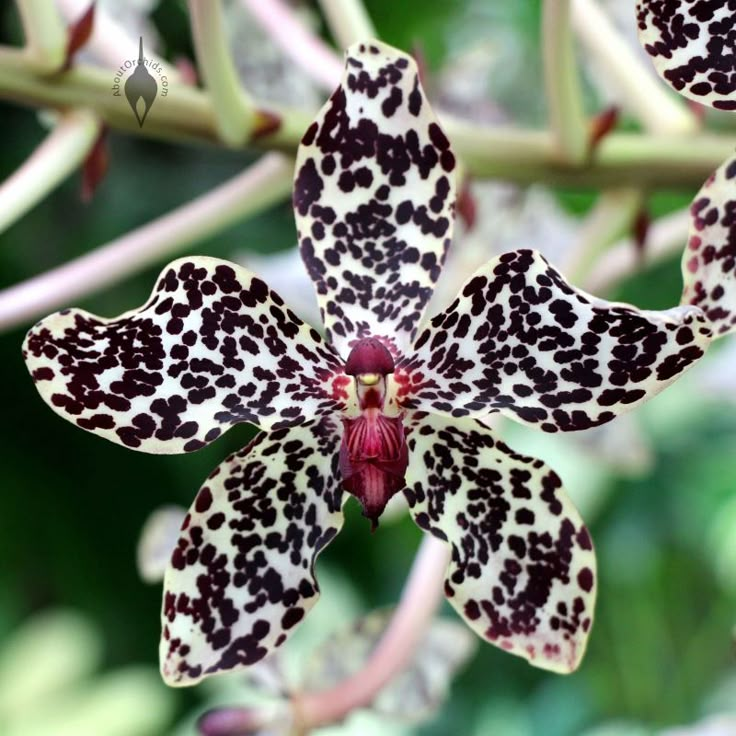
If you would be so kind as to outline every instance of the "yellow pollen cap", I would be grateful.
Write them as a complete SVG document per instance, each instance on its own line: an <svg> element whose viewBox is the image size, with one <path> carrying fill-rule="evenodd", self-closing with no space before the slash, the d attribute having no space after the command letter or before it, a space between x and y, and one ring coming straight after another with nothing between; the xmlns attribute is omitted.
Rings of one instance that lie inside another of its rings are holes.
<svg viewBox="0 0 736 736"><path fill-rule="evenodd" d="M372 386L377 384L380 380L381 376L377 373L363 373L358 376L359 382L366 386Z"/></svg>

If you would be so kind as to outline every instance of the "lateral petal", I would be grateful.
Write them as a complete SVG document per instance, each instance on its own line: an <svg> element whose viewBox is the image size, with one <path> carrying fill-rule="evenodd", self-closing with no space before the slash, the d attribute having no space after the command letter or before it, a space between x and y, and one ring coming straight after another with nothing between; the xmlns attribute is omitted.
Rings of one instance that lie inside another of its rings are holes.
<svg viewBox="0 0 736 736"><path fill-rule="evenodd" d="M54 411L76 425L112 441L140 451L167 454L193 451L207 445L236 423L251 422L265 428L302 423L342 407L344 398L339 377L341 369L336 355L315 330L304 324L264 282L237 265L213 258L197 257L175 260L162 273L150 299L143 307L108 320L78 309L64 310L41 321L28 332L22 352L39 393Z"/></svg>
<svg viewBox="0 0 736 736"><path fill-rule="evenodd" d="M573 287L537 251L521 250L502 255L483 266L468 280L451 306L434 318L417 340L412 357L401 360L395 374L399 403L408 408L454 416L482 417L494 411L550 432L582 430L605 423L657 394L700 358L712 339L712 327L701 310L687 305L660 312L640 310L630 305L606 302Z"/></svg>

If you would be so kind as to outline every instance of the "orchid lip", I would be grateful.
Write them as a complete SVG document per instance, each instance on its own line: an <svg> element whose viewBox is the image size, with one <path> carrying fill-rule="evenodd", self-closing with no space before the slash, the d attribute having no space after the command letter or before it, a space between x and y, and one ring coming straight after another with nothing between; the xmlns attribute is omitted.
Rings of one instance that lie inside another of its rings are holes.
<svg viewBox="0 0 736 736"><path fill-rule="evenodd" d="M344 369L345 373L354 377L360 415L356 417L343 417L343 435L340 452L340 468L343 488L359 500L363 508L363 514L372 521L372 531L377 527L378 519L391 497L405 486L405 474L408 463L408 450L404 435L403 416L386 416L383 412L387 397L388 375L393 373L395 367L392 355L380 339L369 336L358 341L353 345Z"/></svg>
<svg viewBox="0 0 736 736"><path fill-rule="evenodd" d="M340 468L343 480L343 488L359 500L363 508L363 515L371 520L373 531L377 527L378 519L391 497L405 486L405 476L409 457L403 424L403 416L387 417L377 409L367 409L361 416L353 418L343 418L343 436L340 451Z"/></svg>

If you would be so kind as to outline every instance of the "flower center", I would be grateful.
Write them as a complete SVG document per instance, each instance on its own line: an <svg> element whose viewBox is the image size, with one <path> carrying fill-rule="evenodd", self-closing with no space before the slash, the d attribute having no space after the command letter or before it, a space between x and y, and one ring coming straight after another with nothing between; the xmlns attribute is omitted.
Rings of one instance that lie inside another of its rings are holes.
<svg viewBox="0 0 736 736"><path fill-rule="evenodd" d="M357 396L361 414L353 418L342 418L344 431L340 452L340 468L343 479L343 488L359 500L363 508L363 515L370 519L374 531L380 516L391 497L405 485L405 474L408 463L408 453L401 416L387 417L383 412L387 391L388 376L394 372L394 362L390 353L380 341L374 338L366 338L359 341L352 349L345 367L345 373L354 377Z"/></svg>

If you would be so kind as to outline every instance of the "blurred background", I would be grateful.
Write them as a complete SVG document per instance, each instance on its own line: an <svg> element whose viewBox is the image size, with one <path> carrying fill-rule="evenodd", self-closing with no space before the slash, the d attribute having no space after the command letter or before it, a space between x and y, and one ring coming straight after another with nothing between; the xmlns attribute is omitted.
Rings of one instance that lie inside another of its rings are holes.
<svg viewBox="0 0 736 736"><path fill-rule="evenodd" d="M592 437L539 438L515 427L507 430L515 448L543 457L559 472L592 532L599 558L598 607L588 653L579 672L562 678L539 670L484 644L459 674L434 720L418 725L364 723L356 733L381 732L507 736L654 733L673 728L721 728L706 733L736 734L736 658L732 632L736 618L736 356L726 341L693 373L631 417ZM156 674L161 586L142 583L136 568L136 544L149 513L166 504L188 505L208 472L253 435L248 426L237 427L212 446L189 456L148 456L131 452L76 429L52 413L37 396L19 353L26 325L0 335L0 482L0 733L47 736L194 734L192 718L224 688L233 702L241 680L182 691L167 691ZM428 94L441 107L486 123L513 122L539 127L546 121L539 47L540 2L405 0L401 3L367 0L365 4L383 41L421 54L426 64ZM241 171L256 158L249 153L155 142L109 132L110 169L90 202L81 202L79 175L70 178L40 205L0 234L0 287L6 287L67 261L186 202ZM475 228L457 239L479 263L503 248L533 247L552 252L572 242L599 193L476 182L470 186L477 213ZM395 603L420 538L419 529L401 513L374 536L351 501L344 531L320 558L319 568L353 603L332 609L334 626L349 623L344 610L360 613ZM316 109L323 96L268 40L238 3L229 3L233 49L245 82L257 95ZM294 249L295 233L290 204L286 201L183 252L241 260L267 272L272 266L267 256ZM184 2L138 2L106 4L126 7L121 21L169 60L194 57ZM679 255L674 255L616 285L606 296L649 308L669 308L680 299ZM0 180L13 173L47 132L39 113L0 101ZM75 305L109 317L143 303L163 263ZM612 100L604 76L583 56L588 111L603 110ZM652 219L685 208L696 192L647 192L647 209ZM0 3L0 43L22 45L22 33L13 3ZM294 5L306 22L330 40L316 5L306 2ZM613 16L633 33L633 0L608 3ZM309 307L310 295L295 275L295 295ZM625 115L620 125L636 128Z"/></svg>

